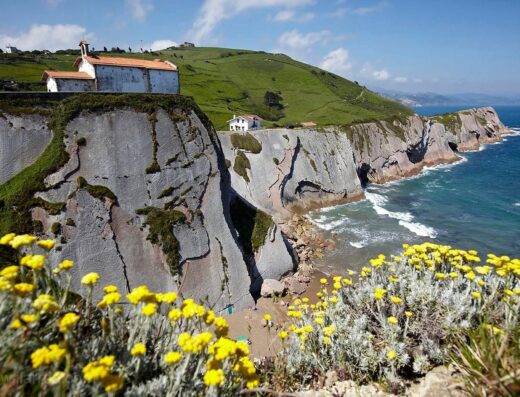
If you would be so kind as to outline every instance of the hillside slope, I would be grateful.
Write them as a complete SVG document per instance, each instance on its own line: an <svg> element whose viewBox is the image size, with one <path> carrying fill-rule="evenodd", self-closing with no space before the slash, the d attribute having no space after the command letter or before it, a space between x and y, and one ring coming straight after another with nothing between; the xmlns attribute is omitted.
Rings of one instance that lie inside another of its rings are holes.
<svg viewBox="0 0 520 397"><path fill-rule="evenodd" d="M103 56L115 56L169 60L178 65L181 75L181 91L183 95L193 96L200 107L208 116L217 129L224 129L229 118L235 113L255 113L269 121L267 125L312 121L321 126L350 124L356 122L408 115L412 112L404 106L378 95L355 83L336 75L294 60L286 55L220 48L175 48L151 54L127 53L121 54L103 53ZM43 84L23 85L24 81L37 83L43 71L48 68L71 70L75 55L59 54L25 54L0 54L0 79L15 79L20 82L19 89L44 89ZM271 106L266 105L265 97L268 90L271 94Z"/></svg>

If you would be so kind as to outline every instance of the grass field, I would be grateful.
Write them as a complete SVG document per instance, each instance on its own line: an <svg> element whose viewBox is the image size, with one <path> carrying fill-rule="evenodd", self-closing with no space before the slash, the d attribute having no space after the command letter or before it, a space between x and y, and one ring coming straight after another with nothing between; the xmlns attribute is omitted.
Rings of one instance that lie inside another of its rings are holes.
<svg viewBox="0 0 520 397"><path fill-rule="evenodd" d="M264 124L268 126L313 121L320 126L331 125L344 125L363 120L388 118L393 116L412 114L409 109L397 103L384 98L355 83L307 64L296 61L285 55L220 48L176 48L152 54L129 53L121 54L102 53L103 56L116 56L149 59L159 58L171 61L179 67L181 79L181 94L193 96L201 108L209 117L217 129L227 129L226 121L234 114L252 113L257 114L266 120ZM15 79L21 82L38 82L44 69L73 70L74 55L56 54L36 55L25 53L21 54L0 54L0 79ZM277 92L282 98L283 109L271 109L263 102L266 91Z"/></svg>

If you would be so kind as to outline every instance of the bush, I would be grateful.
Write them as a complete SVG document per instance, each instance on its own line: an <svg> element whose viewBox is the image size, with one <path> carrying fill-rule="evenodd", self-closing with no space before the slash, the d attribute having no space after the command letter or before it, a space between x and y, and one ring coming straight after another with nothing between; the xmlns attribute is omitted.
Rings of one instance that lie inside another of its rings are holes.
<svg viewBox="0 0 520 397"><path fill-rule="evenodd" d="M424 374L434 366L449 362L455 341L460 340L486 319L487 326L506 333L518 326L520 303L520 260L490 255L485 265L474 251L455 250L450 247L426 243L421 245L407 246L402 255L388 258L383 255L370 261L371 266L362 268L359 282L354 286L351 278L334 277L331 289L327 288L329 280L321 279L324 289L318 293L319 302L312 305L298 299L289 307L290 327L280 334L283 346L274 365L274 384L311 384L331 369L344 373L347 377L361 382L383 378L394 388L402 384L402 379Z"/></svg>
<svg viewBox="0 0 520 397"><path fill-rule="evenodd" d="M38 240L33 236L8 234L0 239L0 247L16 248L21 258L18 265L9 265L0 270L0 341L0 387L5 395L94 395L123 393L128 396L147 395L195 396L206 395L235 395L243 387L255 388L259 381L254 365L248 357L249 351L247 343L234 341L226 337L228 329L227 321L190 299L180 300L175 292L153 293L145 286L136 287L124 298L114 285L104 286L105 295L98 303L92 302L92 293L99 283L98 273L86 274L81 281L86 298L82 298L70 291L72 262L65 260L52 270L45 254L54 247L54 240ZM27 250L33 253L22 256Z"/></svg>
<svg viewBox="0 0 520 397"><path fill-rule="evenodd" d="M231 143L235 148L247 151L256 154L260 153L262 149L262 145L254 136L249 133L244 134L235 133L231 134L231 135Z"/></svg>
<svg viewBox="0 0 520 397"><path fill-rule="evenodd" d="M247 173L247 169L251 169L251 166L249 160L243 151L238 151L236 156L234 165L233 170L239 175L248 183L251 182Z"/></svg>

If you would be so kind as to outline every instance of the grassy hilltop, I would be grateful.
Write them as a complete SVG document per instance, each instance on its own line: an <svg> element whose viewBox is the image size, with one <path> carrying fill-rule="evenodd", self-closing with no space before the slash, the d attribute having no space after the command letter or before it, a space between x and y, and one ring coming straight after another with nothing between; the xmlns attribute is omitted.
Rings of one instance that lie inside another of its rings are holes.
<svg viewBox="0 0 520 397"><path fill-rule="evenodd" d="M193 97L218 129L225 129L227 120L234 114L255 113L268 120L267 125L312 121L320 125L341 125L366 120L387 118L412 113L409 109L397 103L382 97L353 82L315 67L296 61L285 55L251 51L220 48L174 48L156 53L145 54L135 53L100 53L100 55L169 60L178 66L181 74L181 93ZM21 89L45 89L44 85L38 83L44 69L73 70L75 55L59 54L36 55L29 53L0 55L0 79L16 79ZM269 97L266 101L266 91Z"/></svg>

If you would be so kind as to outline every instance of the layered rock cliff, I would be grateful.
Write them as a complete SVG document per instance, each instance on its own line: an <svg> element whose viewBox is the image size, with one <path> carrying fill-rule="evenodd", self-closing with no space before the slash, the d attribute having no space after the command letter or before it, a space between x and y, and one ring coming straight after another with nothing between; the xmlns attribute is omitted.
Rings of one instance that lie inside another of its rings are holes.
<svg viewBox="0 0 520 397"><path fill-rule="evenodd" d="M251 292L258 290L264 276L277 278L290 269L280 269L272 255L293 266L291 257L279 230L273 224L266 230L258 248L265 253L257 260L246 255L231 219L230 208L231 189L220 146L213 127L192 101L182 97L142 95L90 95L72 96L55 101L52 96L41 96L39 108L25 106L25 98L19 95L5 105L0 118L0 159L2 182L8 181L0 186L0 197L5 215L2 227L19 232L36 232L59 240L58 248L51 253L53 264L67 258L77 262L72 271L72 288L81 292L80 276L93 271L100 273L103 285L114 284L123 292L145 283L154 291L178 290L188 296L198 299L206 298L220 311L230 305L242 307L253 302Z"/></svg>
<svg viewBox="0 0 520 397"><path fill-rule="evenodd" d="M381 121L315 130L301 129L288 130L284 129L252 131L248 133L261 144L261 151L256 153L233 141L233 133L223 133L219 135L230 170L233 188L252 203L280 219L284 219L294 211L300 209L306 210L358 199L363 196L362 185L367 182L382 183L417 174L423 167L437 164L454 162L460 159L456 151L479 149L479 145L500 140L500 136L508 131L500 121L494 109L487 107L432 117L412 116L401 120Z"/></svg>

